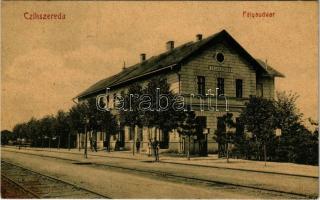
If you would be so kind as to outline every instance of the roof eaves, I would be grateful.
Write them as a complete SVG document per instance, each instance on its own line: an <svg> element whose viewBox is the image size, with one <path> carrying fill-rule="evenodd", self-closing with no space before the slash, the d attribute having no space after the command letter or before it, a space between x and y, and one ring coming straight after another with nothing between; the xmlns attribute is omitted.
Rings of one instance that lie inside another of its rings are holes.
<svg viewBox="0 0 320 200"><path fill-rule="evenodd" d="M166 69L175 67L179 64L174 64L155 70L129 79L123 80L125 81L116 82L116 81L112 83L105 86L105 88L101 88L85 93L87 92L83 92L79 95L73 98L73 99L78 98L78 99L84 97L88 96L95 93L102 91L106 89L106 87L110 87L109 88L117 86L129 81L132 81L142 77L145 76L161 71Z"/></svg>
<svg viewBox="0 0 320 200"><path fill-rule="evenodd" d="M145 76L161 71L169 68L172 68L179 65L176 63L174 64L172 64L166 67L163 67L159 69L151 71L152 72L148 72L138 76L128 79L125 80L114 84L112 85L110 85L110 87L114 87L129 81L131 81L139 78Z"/></svg>

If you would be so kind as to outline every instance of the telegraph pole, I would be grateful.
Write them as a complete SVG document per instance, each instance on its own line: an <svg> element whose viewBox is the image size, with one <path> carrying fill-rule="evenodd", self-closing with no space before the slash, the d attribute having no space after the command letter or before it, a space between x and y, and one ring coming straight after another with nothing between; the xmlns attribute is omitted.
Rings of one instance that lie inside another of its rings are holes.
<svg viewBox="0 0 320 200"><path fill-rule="evenodd" d="M87 158L87 124L89 123L89 119L87 118L85 118L85 144L84 157Z"/></svg>

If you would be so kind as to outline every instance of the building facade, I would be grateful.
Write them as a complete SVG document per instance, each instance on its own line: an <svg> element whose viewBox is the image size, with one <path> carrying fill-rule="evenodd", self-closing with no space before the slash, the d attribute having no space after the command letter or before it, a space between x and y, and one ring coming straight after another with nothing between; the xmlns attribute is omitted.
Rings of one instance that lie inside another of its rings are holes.
<svg viewBox="0 0 320 200"><path fill-rule="evenodd" d="M130 84L137 82L145 86L149 79L155 76L160 76L164 77L170 85L171 90L180 95L184 96L185 102L193 107L204 128L204 136L200 138L192 138L191 145L191 153L207 152L212 153L217 152L217 144L214 139L214 133L219 125L219 119L228 112L236 119L250 96L261 96L265 98L274 98L275 88L275 78L285 76L266 63L251 56L227 31L223 30L207 38L202 39L202 35L196 35L195 41L186 43L175 48L173 40L166 43L166 51L159 55L146 59L146 54L141 54L141 59L140 63L124 69L116 75L102 80L93 85L76 97L79 102L106 92L106 88L110 88L108 102L111 108L114 103L114 97L118 94L126 92ZM121 126L120 130L111 141L111 148L114 148L116 140L120 141L120 149L129 150L134 147L134 143L133 138L139 138L141 142L141 151L146 152L150 151L149 139L156 137L160 142L161 151L185 152L188 141L186 138L180 137L176 130L169 133L156 133L154 128L136 127L133 131L129 127ZM98 147L103 148L103 143L106 133L97 133L96 140L97 138ZM214 110L207 109L208 99L210 97L214 105ZM80 145L84 145L84 138L78 138ZM207 94L211 92L212 96ZM112 112L117 115L116 111Z"/></svg>

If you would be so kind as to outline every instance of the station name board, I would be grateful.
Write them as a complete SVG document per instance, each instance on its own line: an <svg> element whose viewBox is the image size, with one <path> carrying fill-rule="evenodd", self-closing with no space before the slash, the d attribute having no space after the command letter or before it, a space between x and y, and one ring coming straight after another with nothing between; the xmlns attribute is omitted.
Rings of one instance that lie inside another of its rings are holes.
<svg viewBox="0 0 320 200"><path fill-rule="evenodd" d="M209 65L209 70L215 71L218 72L227 72L231 73L232 71L231 67L217 66Z"/></svg>

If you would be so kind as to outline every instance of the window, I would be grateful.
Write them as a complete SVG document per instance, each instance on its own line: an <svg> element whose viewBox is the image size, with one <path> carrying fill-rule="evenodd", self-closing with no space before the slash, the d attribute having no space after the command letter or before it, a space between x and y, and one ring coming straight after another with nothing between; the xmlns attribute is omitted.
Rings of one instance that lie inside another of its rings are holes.
<svg viewBox="0 0 320 200"><path fill-rule="evenodd" d="M197 76L198 81L197 85L198 83L198 94L201 95L205 96L205 77L203 76Z"/></svg>
<svg viewBox="0 0 320 200"><path fill-rule="evenodd" d="M226 126L225 122L224 117L217 117L217 131L220 133L225 133L226 131Z"/></svg>
<svg viewBox="0 0 320 200"><path fill-rule="evenodd" d="M236 97L238 98L242 98L243 92L243 81L240 79L236 79Z"/></svg>
<svg viewBox="0 0 320 200"><path fill-rule="evenodd" d="M197 130L198 136L197 134L198 138L199 139L203 139L204 135L203 134L204 128L208 127L207 126L207 117L205 116L197 116L196 119L198 125Z"/></svg>
<svg viewBox="0 0 320 200"><path fill-rule="evenodd" d="M169 132L167 131L160 131L160 133L159 137L160 143L159 145L161 149L168 149L169 147L169 138L170 140L169 136Z"/></svg>
<svg viewBox="0 0 320 200"><path fill-rule="evenodd" d="M206 116L197 116L196 119L198 123L201 128L202 129L207 127L207 120Z"/></svg>
<svg viewBox="0 0 320 200"><path fill-rule="evenodd" d="M125 134L124 125L121 123L120 122L119 129L119 136L118 141L119 139L119 145L120 147L124 147L125 141Z"/></svg>
<svg viewBox="0 0 320 200"><path fill-rule="evenodd" d="M259 82L256 86L256 95L259 97L263 97L263 85L260 83Z"/></svg>
<svg viewBox="0 0 320 200"><path fill-rule="evenodd" d="M224 60L224 54L220 52L218 53L217 53L215 57L218 62L222 63Z"/></svg>
<svg viewBox="0 0 320 200"><path fill-rule="evenodd" d="M217 88L219 88L218 91L218 96L222 95L223 93L224 95L224 78L217 78Z"/></svg>

